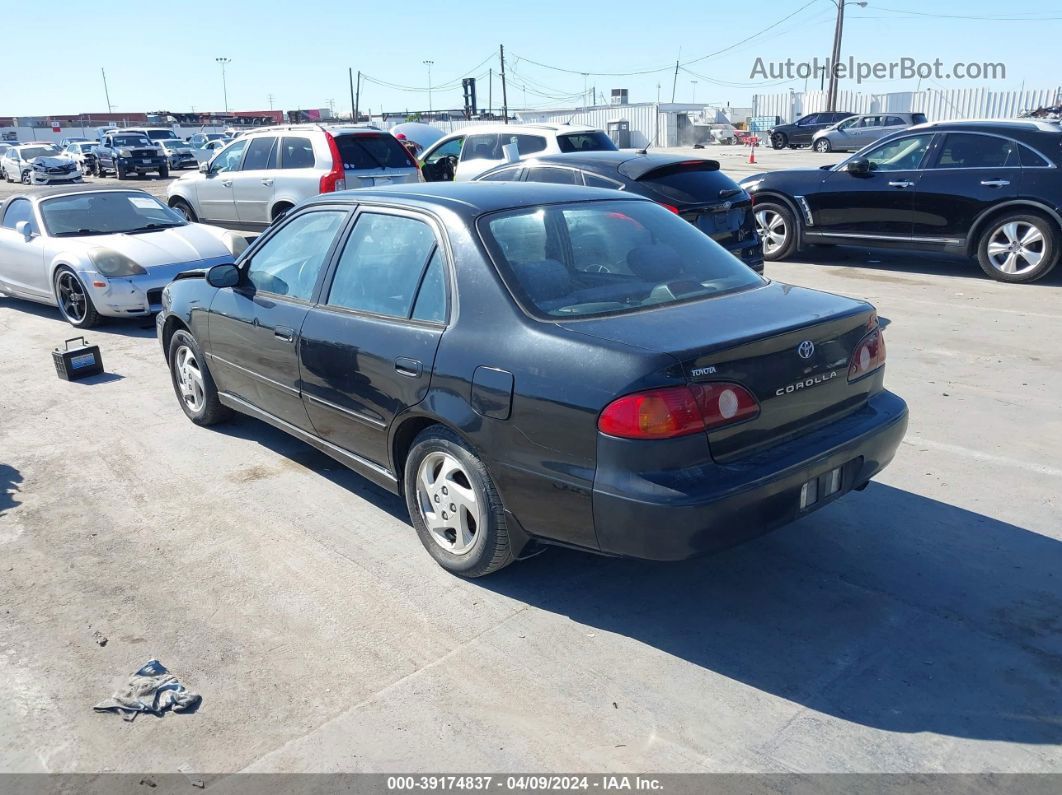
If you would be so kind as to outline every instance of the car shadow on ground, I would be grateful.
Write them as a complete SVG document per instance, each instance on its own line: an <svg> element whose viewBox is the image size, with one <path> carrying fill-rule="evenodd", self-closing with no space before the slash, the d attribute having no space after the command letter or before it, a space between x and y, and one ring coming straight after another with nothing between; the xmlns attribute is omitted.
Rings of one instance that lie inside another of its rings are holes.
<svg viewBox="0 0 1062 795"><path fill-rule="evenodd" d="M101 318L100 324L91 328L81 329L66 324L65 328L69 333L68 338L84 335L87 336L96 334L117 335L128 337L148 338L156 336L154 315L126 318L115 318L107 317ZM56 307L12 297L0 295L0 307L8 307L24 313L47 319L65 322Z"/></svg>
<svg viewBox="0 0 1062 795"><path fill-rule="evenodd" d="M967 277L992 281L982 270L974 259L950 254L901 251L896 249L871 248L848 246L812 246L793 256L794 260L829 267L859 268L866 271L865 276L868 280L889 282L889 274L895 274L899 277L909 274ZM1018 289L1027 287L1050 288L1062 288L1062 263L1040 280L1029 284L1004 285Z"/></svg>
<svg viewBox="0 0 1062 795"><path fill-rule="evenodd" d="M1062 744L1062 543L1044 535L897 488L873 482L863 493L853 494L788 527L713 556L673 564L609 558L556 547L472 583L478 586L603 631L621 635L749 686L843 720L893 732L928 732L974 739L1035 744ZM306 467L404 523L410 522L403 500L366 481L319 451L260 421L242 418L215 427L218 432L259 444Z"/></svg>
<svg viewBox="0 0 1062 795"><path fill-rule="evenodd" d="M622 635L737 681L843 720L893 732L928 732L984 740L1045 744L1062 743L1062 588L1062 543L1042 535L900 489L873 483L864 493L853 495L787 528L711 557L673 564L607 559L556 548L475 583L588 626Z"/></svg>
<svg viewBox="0 0 1062 795"><path fill-rule="evenodd" d="M23 479L19 471L15 468L7 464L0 464L0 516L6 511L19 505L21 503L15 498L19 489L19 485Z"/></svg>

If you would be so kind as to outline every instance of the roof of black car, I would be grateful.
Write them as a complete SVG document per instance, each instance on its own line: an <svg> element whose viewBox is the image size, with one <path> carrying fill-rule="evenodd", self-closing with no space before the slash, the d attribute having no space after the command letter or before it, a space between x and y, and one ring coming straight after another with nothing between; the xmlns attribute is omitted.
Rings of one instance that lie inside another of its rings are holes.
<svg viewBox="0 0 1062 795"><path fill-rule="evenodd" d="M542 183L472 182L437 182L412 185L397 185L375 188L365 188L318 195L307 203L333 203L339 201L354 203L364 200L384 203L391 202L426 207L444 207L463 214L474 215L501 210L554 203L619 199L614 191L580 186ZM637 199L641 197L630 195L628 199Z"/></svg>
<svg viewBox="0 0 1062 795"><path fill-rule="evenodd" d="M718 161L707 158L678 154L626 149L628 150L575 152L528 157L523 163L529 161L576 167L599 172L618 171L622 165L623 176L636 180L653 170L676 163L692 161L702 161L713 165L718 168Z"/></svg>

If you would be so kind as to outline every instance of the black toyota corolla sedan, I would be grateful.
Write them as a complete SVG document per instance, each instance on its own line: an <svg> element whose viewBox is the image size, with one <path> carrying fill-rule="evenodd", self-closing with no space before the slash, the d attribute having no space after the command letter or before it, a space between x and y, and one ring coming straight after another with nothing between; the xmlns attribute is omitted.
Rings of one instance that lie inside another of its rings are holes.
<svg viewBox="0 0 1062 795"><path fill-rule="evenodd" d="M891 460L907 427L907 405L883 386L885 348L875 308L860 301L762 279L677 215L649 200L592 188L537 184L441 183L325 194L308 200L267 230L236 262L181 275L165 289L157 328L181 408L199 426L219 422L234 410L263 420L311 444L382 487L404 495L421 542L441 566L466 577L487 574L526 554L532 544L555 543L612 555L671 560L715 550L787 523L862 487Z"/></svg>
<svg viewBox="0 0 1062 795"><path fill-rule="evenodd" d="M936 122L912 127L869 146L839 164L818 169L795 169L750 176L740 183L751 195L767 261L784 258L811 244L855 244L963 254L976 259L987 275L1004 282L1032 282L1045 276L1058 262L1062 241L1062 132L1059 122L1030 120Z"/></svg>
<svg viewBox="0 0 1062 795"><path fill-rule="evenodd" d="M718 161L656 152L622 150L614 151L575 152L548 156L535 156L489 170L476 177L477 181L520 181L575 185L622 190L649 198L691 223L756 271L762 274L764 266L763 251L751 210L752 203L748 194L720 170Z"/></svg>

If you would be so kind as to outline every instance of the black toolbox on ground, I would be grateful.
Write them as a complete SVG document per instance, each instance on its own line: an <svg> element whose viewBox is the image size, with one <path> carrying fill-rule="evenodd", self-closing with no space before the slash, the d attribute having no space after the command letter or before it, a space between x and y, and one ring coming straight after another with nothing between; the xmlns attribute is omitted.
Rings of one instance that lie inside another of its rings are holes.
<svg viewBox="0 0 1062 795"><path fill-rule="evenodd" d="M57 346L52 352L54 364L59 378L65 380L72 381L102 373L103 367L99 347L95 345L89 345L83 336L66 340L62 348ZM70 343L80 341L80 345L71 348Z"/></svg>

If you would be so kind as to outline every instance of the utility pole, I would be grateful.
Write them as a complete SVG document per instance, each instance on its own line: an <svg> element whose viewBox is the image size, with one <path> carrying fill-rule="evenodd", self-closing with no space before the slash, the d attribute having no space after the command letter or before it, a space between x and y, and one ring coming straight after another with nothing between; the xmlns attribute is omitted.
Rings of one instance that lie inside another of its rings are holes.
<svg viewBox="0 0 1062 795"><path fill-rule="evenodd" d="M837 69L840 59L844 17L844 7L850 3L862 7L866 7L868 3L863 0L856 2L849 0L833 0L837 8L837 15L832 54L829 66L829 83L827 91L827 106L826 110L831 112L836 110L838 80L837 75Z"/></svg>
<svg viewBox="0 0 1062 795"><path fill-rule="evenodd" d="M225 112L229 113L229 106L227 98L226 66L232 59L225 57L218 57L214 59L220 64L223 83L224 107Z"/></svg>
<svg viewBox="0 0 1062 795"><path fill-rule="evenodd" d="M272 111L274 108L274 94L270 93L267 96L269 104L269 109Z"/></svg>
<svg viewBox="0 0 1062 795"><path fill-rule="evenodd" d="M493 71L492 66L489 70L488 104L488 116L492 118L493 115L492 110L492 101L493 79Z"/></svg>
<svg viewBox="0 0 1062 795"><path fill-rule="evenodd" d="M676 63L673 81L673 86L672 97L671 102L674 103L676 98L677 83L677 79L679 70L679 60L676 60Z"/></svg>
<svg viewBox="0 0 1062 795"><path fill-rule="evenodd" d="M357 74L357 81L355 99L355 123L360 119L360 69ZM370 115L370 122L371 120L371 113Z"/></svg>
<svg viewBox="0 0 1062 795"><path fill-rule="evenodd" d="M354 89L352 68L348 67L348 79L352 112L352 123L357 123L356 112L356 108L355 93Z"/></svg>
<svg viewBox="0 0 1062 795"><path fill-rule="evenodd" d="M433 60L424 60L423 63L427 66L428 80L428 91L429 109L429 113L432 113L433 109L432 104L432 86L431 69L434 62Z"/></svg>
<svg viewBox="0 0 1062 795"><path fill-rule="evenodd" d="M502 88L504 123L508 125L508 116L507 93L505 74L504 45L499 45Z"/></svg>
<svg viewBox="0 0 1062 795"><path fill-rule="evenodd" d="M108 114L113 114L113 107L110 101L109 96L109 91L105 71L103 67L101 67L101 73L103 81L105 92L106 101L108 110Z"/></svg>

